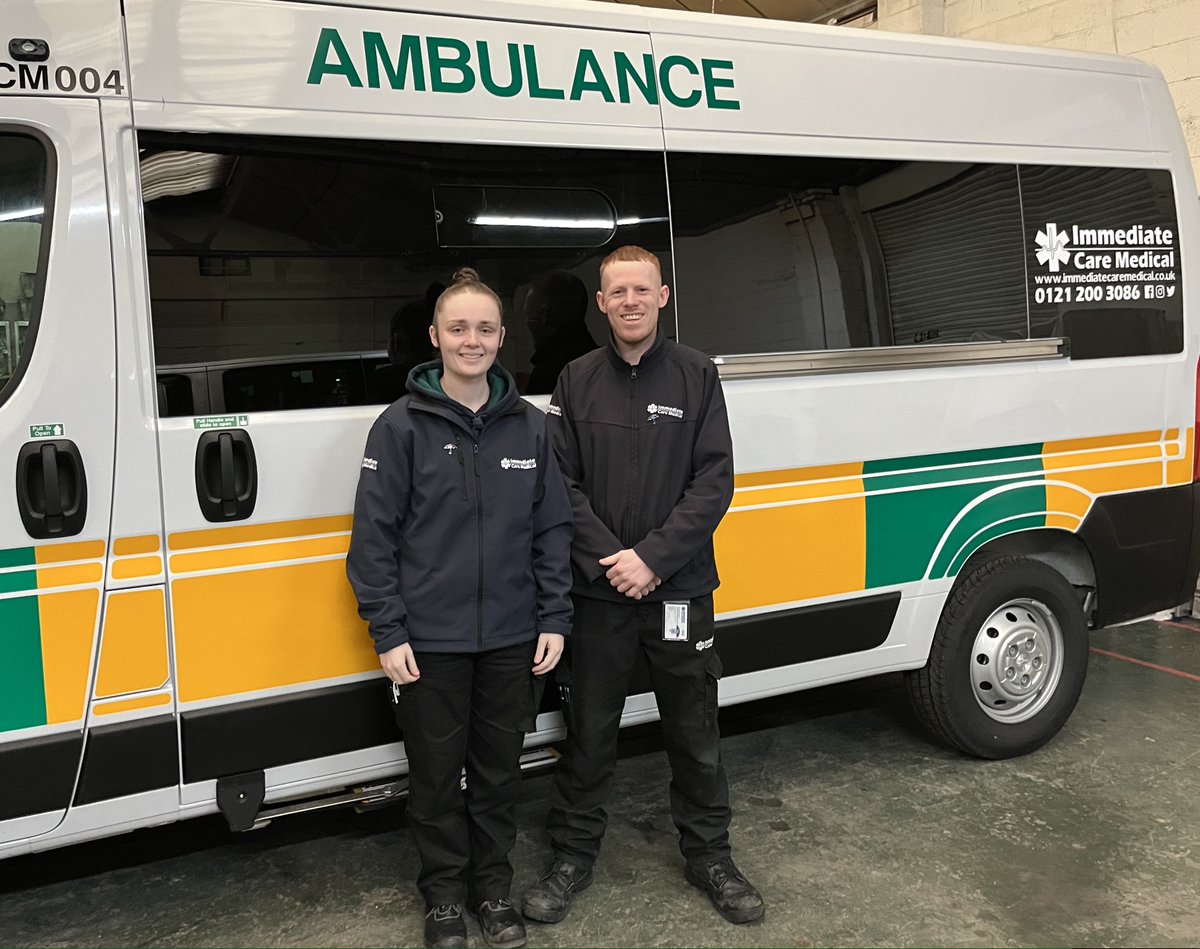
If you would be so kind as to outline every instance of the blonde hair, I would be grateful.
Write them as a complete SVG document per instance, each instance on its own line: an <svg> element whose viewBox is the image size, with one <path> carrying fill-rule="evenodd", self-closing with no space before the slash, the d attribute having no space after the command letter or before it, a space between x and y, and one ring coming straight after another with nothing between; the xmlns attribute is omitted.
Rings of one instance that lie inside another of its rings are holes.
<svg viewBox="0 0 1200 949"><path fill-rule="evenodd" d="M463 267L456 270L451 280L451 284L438 297L434 307L432 323L436 325L438 316L447 301L454 296L463 293L477 293L491 298L496 305L503 323L503 306L500 299L494 290L482 281L478 272L471 267Z"/></svg>
<svg viewBox="0 0 1200 949"><path fill-rule="evenodd" d="M604 271L609 265L620 262L640 262L652 264L658 270L660 282L662 278L662 267L658 257L646 249L636 245L625 245L611 252L601 263L598 271L602 275Z"/></svg>

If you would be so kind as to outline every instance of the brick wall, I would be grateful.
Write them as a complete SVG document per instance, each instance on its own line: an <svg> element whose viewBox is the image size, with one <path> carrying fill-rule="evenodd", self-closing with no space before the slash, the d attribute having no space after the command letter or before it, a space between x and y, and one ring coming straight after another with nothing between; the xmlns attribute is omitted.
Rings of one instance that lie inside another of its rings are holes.
<svg viewBox="0 0 1200 949"><path fill-rule="evenodd" d="M1153 64L1163 72L1179 112L1193 167L1200 181L1200 0L984 0L879 0L878 30L933 34L984 41L1065 48L1130 55Z"/></svg>

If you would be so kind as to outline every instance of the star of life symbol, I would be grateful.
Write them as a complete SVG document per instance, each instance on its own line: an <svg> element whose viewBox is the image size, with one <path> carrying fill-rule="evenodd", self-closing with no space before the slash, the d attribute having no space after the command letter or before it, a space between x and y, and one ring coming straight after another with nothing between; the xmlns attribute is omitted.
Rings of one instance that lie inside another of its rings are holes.
<svg viewBox="0 0 1200 949"><path fill-rule="evenodd" d="M1069 241L1065 233L1059 233L1057 225L1053 223L1047 223L1045 231L1038 231L1036 235L1036 243L1039 248L1036 255L1039 263L1044 265L1048 264L1050 272L1058 272L1060 265L1069 261L1070 253L1065 249Z"/></svg>

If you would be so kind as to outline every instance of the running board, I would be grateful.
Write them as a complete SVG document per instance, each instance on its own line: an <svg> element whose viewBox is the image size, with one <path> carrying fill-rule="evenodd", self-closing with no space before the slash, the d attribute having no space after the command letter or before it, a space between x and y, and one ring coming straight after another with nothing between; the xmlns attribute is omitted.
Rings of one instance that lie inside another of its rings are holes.
<svg viewBox="0 0 1200 949"><path fill-rule="evenodd" d="M277 806L259 810L249 827L231 829L255 830L264 827L277 818L348 806L360 812L364 812L388 806L397 802L408 795L408 780L406 776L392 781L358 787L328 795L283 803ZM549 768L556 764L559 757L558 752L548 747L544 747L523 753L520 759L520 767L523 777ZM465 774L462 782L465 788Z"/></svg>

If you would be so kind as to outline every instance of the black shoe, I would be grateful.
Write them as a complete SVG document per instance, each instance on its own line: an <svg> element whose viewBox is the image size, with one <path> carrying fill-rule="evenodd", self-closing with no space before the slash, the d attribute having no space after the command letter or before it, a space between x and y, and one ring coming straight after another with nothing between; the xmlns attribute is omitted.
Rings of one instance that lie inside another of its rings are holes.
<svg viewBox="0 0 1200 949"><path fill-rule="evenodd" d="M426 947L433 949L455 949L466 946L466 928L463 918L463 908L461 903L453 903L426 907L424 936Z"/></svg>
<svg viewBox="0 0 1200 949"><path fill-rule="evenodd" d="M694 862L689 861L685 868L685 875L688 881L705 892L720 915L730 922L739 924L757 921L764 916L765 904L760 894L737 868L730 857L724 857Z"/></svg>
<svg viewBox="0 0 1200 949"><path fill-rule="evenodd" d="M571 901L576 893L586 888L593 880L592 868L583 868L564 860L559 860L552 864L535 885L525 893L522 905L522 912L527 918L546 923L557 923L564 919L568 913Z"/></svg>
<svg viewBox="0 0 1200 949"><path fill-rule="evenodd" d="M525 945L527 936L524 921L507 897L493 900L485 900L480 903L474 913L478 920L484 943L496 949L515 949Z"/></svg>

